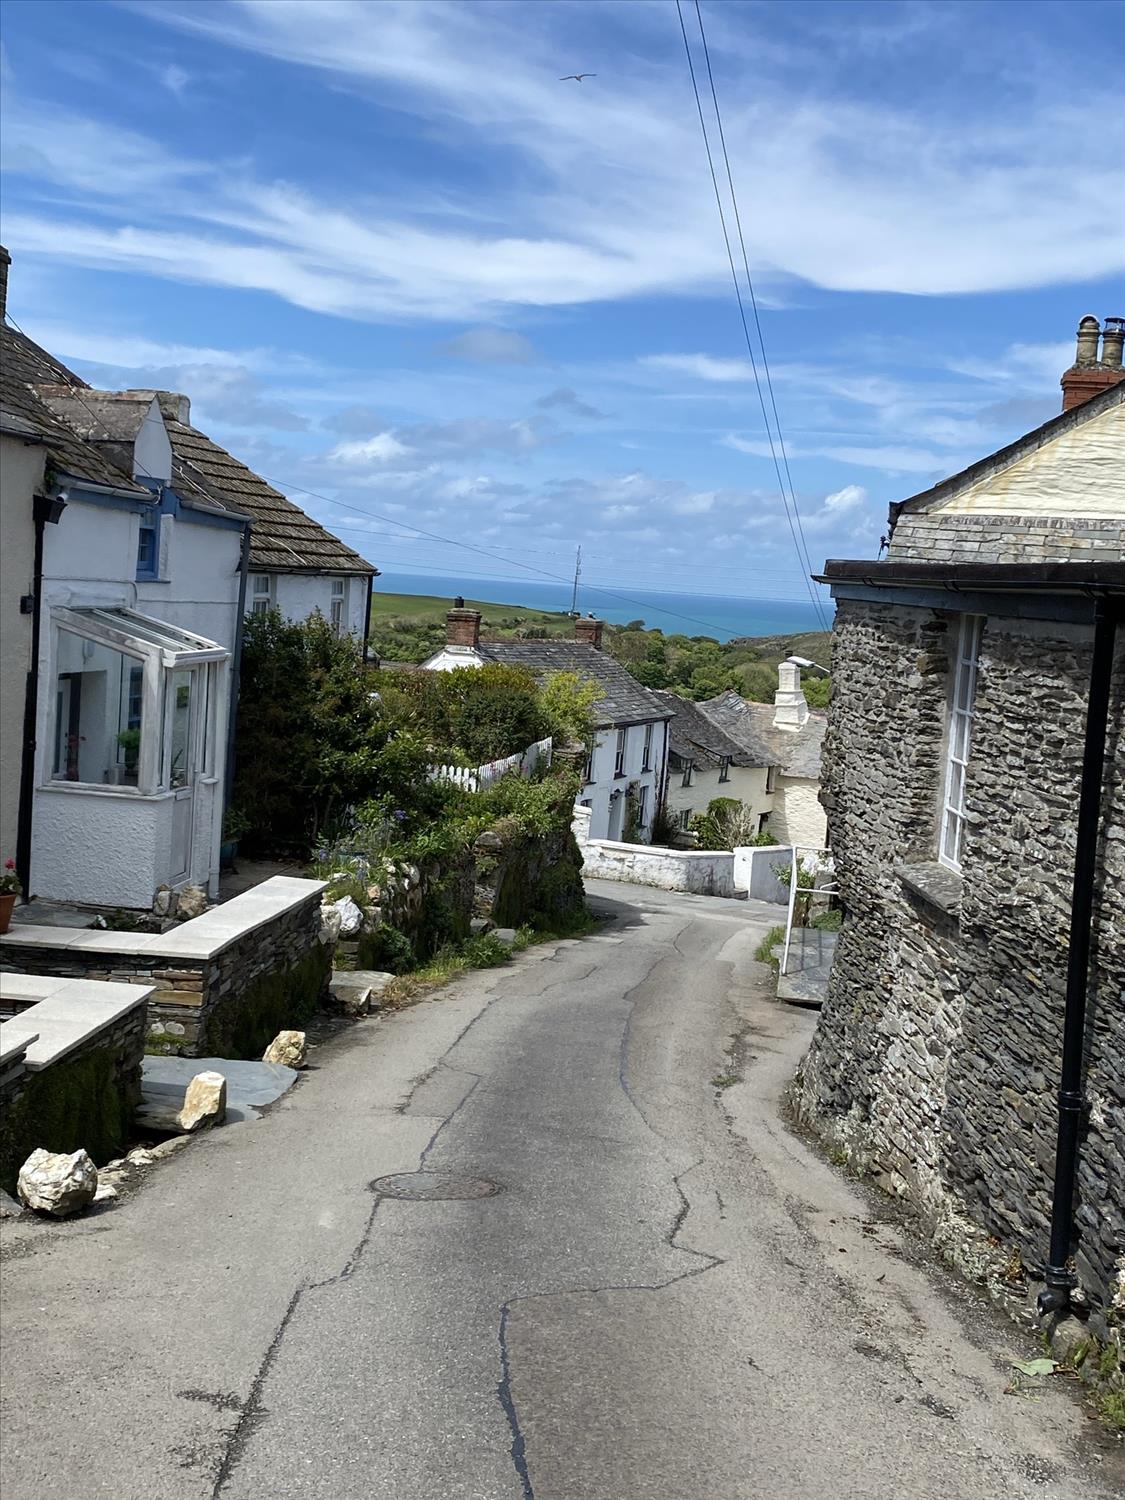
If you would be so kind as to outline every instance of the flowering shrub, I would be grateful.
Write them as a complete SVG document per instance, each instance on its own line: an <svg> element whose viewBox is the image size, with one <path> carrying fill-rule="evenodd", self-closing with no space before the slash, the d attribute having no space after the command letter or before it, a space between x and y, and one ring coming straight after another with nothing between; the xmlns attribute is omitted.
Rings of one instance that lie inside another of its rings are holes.
<svg viewBox="0 0 1125 1500"><path fill-rule="evenodd" d="M0 894L20 894L22 890L22 884L16 871L15 862L11 857L4 861L3 871L0 875Z"/></svg>

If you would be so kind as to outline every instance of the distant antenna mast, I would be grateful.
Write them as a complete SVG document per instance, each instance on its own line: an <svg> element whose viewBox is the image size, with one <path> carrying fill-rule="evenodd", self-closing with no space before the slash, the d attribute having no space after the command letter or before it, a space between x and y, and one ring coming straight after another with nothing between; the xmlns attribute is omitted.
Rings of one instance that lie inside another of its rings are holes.
<svg viewBox="0 0 1125 1500"><path fill-rule="evenodd" d="M577 616L578 610L578 598L579 584L581 573L581 564L582 550L581 545L578 545L576 555L576 562L573 585L572 604L570 613Z"/></svg>

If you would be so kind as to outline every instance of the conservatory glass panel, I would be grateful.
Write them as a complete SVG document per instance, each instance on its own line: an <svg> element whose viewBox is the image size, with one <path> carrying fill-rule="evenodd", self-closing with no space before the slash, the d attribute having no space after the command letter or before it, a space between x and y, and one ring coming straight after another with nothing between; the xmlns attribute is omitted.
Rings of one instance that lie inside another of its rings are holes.
<svg viewBox="0 0 1125 1500"><path fill-rule="evenodd" d="M143 664L139 658L65 629L59 629L52 730L51 735L51 779L97 785L136 785L143 726Z"/></svg>

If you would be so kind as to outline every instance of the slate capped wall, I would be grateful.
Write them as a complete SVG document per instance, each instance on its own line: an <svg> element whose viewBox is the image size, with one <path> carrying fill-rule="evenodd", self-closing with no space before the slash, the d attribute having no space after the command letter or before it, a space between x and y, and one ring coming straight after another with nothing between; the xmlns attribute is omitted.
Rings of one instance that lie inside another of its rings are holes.
<svg viewBox="0 0 1125 1500"><path fill-rule="evenodd" d="M801 1115L892 1190L917 1202L955 1257L974 1263L990 1235L1010 1266L1041 1264L1048 1242L1071 886L1091 635L1088 628L990 617L984 631L967 796L970 819L960 880L934 864L951 648L957 617L928 610L840 601L836 622L833 701L825 753L824 798L846 913L825 1008L797 1087ZM1125 649L1118 650L1110 728L1111 769L1105 797L1086 1084L1090 1110L1079 1171L1075 1264L1102 1326L1125 1252L1125 762L1121 748Z"/></svg>

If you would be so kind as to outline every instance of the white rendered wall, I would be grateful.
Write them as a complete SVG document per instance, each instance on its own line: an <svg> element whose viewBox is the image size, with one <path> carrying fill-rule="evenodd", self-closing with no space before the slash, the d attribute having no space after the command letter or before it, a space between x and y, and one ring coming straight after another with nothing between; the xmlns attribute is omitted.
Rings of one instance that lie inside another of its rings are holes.
<svg viewBox="0 0 1125 1500"><path fill-rule="evenodd" d="M333 576L273 573L272 577L274 589L274 604L285 619L293 621L303 621L318 612L327 620L331 620ZM343 576L345 585L345 604L344 615L346 632L362 639L366 615L367 578L353 575L336 575L337 580Z"/></svg>
<svg viewBox="0 0 1125 1500"><path fill-rule="evenodd" d="M149 908L159 879L153 876L167 868L170 861L173 794L142 798L124 791L57 785L38 788L35 801L31 894L50 899L98 905Z"/></svg>
<svg viewBox="0 0 1125 1500"><path fill-rule="evenodd" d="M736 894L733 872L734 855L729 851L687 851L648 847L614 841L592 839L581 845L584 877L604 879L706 895L731 896Z"/></svg>
<svg viewBox="0 0 1125 1500"><path fill-rule="evenodd" d="M819 781L809 779L779 776L773 811L770 820L769 828L779 843L825 848L827 842L827 825L825 812L819 801Z"/></svg>
<svg viewBox="0 0 1125 1500"><path fill-rule="evenodd" d="M642 770L645 733L645 724L635 724L626 727L625 770L620 778L616 774L617 729L611 726L599 729L596 737L591 779L579 792L578 802L590 804L590 838L619 838L624 829L624 794L631 785L646 788L644 823L638 831L639 842L649 843L666 759L667 724L663 721L654 721L650 770Z"/></svg>
<svg viewBox="0 0 1125 1500"><path fill-rule="evenodd" d="M667 798L668 808L677 823L680 811L687 810L694 814L705 813L711 801L725 796L741 802L750 809L754 818L771 812L774 800L773 795L766 792L767 770L763 767L735 767L731 766L727 782L720 781L718 768L694 769L691 787L682 786L682 771L670 771Z"/></svg>

